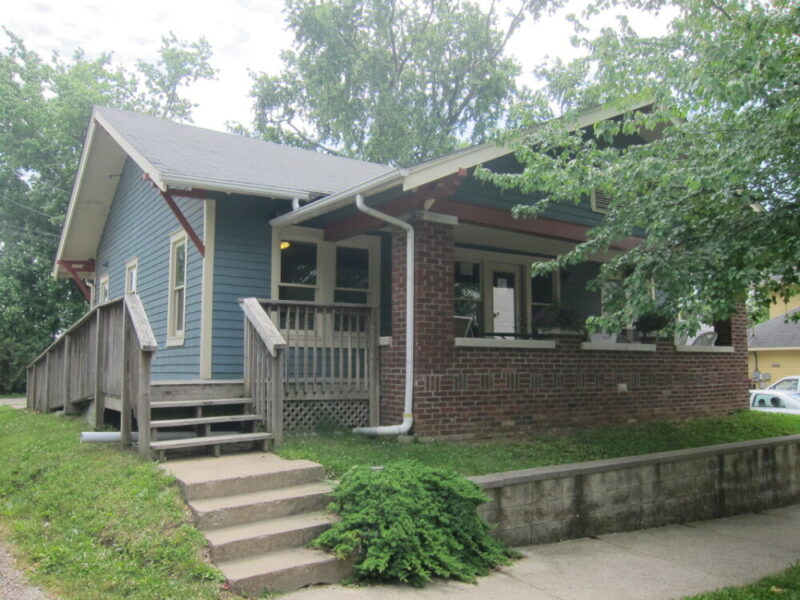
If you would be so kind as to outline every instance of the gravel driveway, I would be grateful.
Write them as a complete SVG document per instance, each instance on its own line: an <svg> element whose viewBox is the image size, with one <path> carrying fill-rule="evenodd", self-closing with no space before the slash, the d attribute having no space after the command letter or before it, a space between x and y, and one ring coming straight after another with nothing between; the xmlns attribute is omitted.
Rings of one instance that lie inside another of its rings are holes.
<svg viewBox="0 0 800 600"><path fill-rule="evenodd" d="M23 574L15 567L15 559L5 547L0 544L0 598L18 600L57 600L52 596L48 595L40 589L32 586L27 583Z"/></svg>

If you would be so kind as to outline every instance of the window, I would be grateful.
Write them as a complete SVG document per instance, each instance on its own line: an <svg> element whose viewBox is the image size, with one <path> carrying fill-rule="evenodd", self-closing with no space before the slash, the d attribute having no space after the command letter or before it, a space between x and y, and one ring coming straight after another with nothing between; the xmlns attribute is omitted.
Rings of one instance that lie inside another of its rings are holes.
<svg viewBox="0 0 800 600"><path fill-rule="evenodd" d="M138 259L134 258L126 263L125 288L125 293L137 293L138 275Z"/></svg>
<svg viewBox="0 0 800 600"><path fill-rule="evenodd" d="M97 295L98 299L98 303L102 303L107 302L110 298L110 284L109 275L105 274L100 278L99 282Z"/></svg>
<svg viewBox="0 0 800 600"><path fill-rule="evenodd" d="M542 275L531 275L531 315L533 327L536 326L538 316L549 307L553 306L558 300L558 274L552 271L550 271Z"/></svg>
<svg viewBox="0 0 800 600"><path fill-rule="evenodd" d="M368 300L369 280L369 254L368 249L344 247L336 247L336 280L334 292L334 302L343 303L367 304Z"/></svg>
<svg viewBox="0 0 800 600"><path fill-rule="evenodd" d="M769 388L771 389L789 391L797 391L798 383L798 379L785 379L774 384Z"/></svg>
<svg viewBox="0 0 800 600"><path fill-rule="evenodd" d="M280 274L279 299L284 300L307 301L315 301L317 293L317 247L316 243L282 240L280 244Z"/></svg>
<svg viewBox="0 0 800 600"><path fill-rule="evenodd" d="M483 331L482 322L483 307L481 289L480 264L476 262L455 261L455 316L469 320L467 333L475 336Z"/></svg>
<svg viewBox="0 0 800 600"><path fill-rule="evenodd" d="M173 235L171 239L168 308L168 326L167 345L181 345L184 340L187 269L187 237L183 231Z"/></svg>

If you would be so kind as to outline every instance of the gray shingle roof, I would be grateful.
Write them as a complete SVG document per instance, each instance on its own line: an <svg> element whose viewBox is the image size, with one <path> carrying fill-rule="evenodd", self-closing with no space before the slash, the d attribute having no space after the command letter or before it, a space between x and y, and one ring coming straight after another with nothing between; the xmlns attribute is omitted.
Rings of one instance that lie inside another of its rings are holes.
<svg viewBox="0 0 800 600"><path fill-rule="evenodd" d="M383 165L333 156L174 122L132 112L101 107L95 109L124 137L127 142L166 178L191 178L236 187L268 188L305 191L311 196L325 195L380 174L389 168Z"/></svg>
<svg viewBox="0 0 800 600"><path fill-rule="evenodd" d="M785 321L786 314L757 325L748 332L748 348L789 347L800 347L800 322ZM788 313L790 315L797 313L800 309L797 309Z"/></svg>

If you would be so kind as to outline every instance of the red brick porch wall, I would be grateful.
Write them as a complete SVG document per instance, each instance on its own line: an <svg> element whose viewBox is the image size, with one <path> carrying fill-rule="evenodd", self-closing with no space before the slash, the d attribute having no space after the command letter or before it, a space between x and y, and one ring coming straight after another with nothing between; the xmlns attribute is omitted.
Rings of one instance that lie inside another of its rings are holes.
<svg viewBox="0 0 800 600"><path fill-rule="evenodd" d="M419 219L415 224L416 242L416 338L415 342L414 431L422 437L474 437L601 424L663 420L701 416L722 415L735 408L747 407L747 387L746 317L740 313L731 319L734 353L688 353L676 351L671 341L659 341L656 352L581 350L579 338L559 338L555 349L464 348L454 346L453 313L454 226ZM393 315L392 345L381 350L381 422L394 425L402 419L403 403L405 331L405 234L397 231L393 238Z"/></svg>

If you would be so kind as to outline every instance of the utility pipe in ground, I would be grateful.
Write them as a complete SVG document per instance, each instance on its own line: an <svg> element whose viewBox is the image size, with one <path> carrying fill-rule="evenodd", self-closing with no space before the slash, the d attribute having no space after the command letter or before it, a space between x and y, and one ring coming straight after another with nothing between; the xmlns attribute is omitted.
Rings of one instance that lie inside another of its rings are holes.
<svg viewBox="0 0 800 600"><path fill-rule="evenodd" d="M406 232L406 323L405 358L405 385L403 422L397 425L372 427L359 427L352 429L354 433L374 436L383 435L402 435L408 433L413 423L413 388L414 366L414 288L415 284L414 273L414 253L415 239L413 226L402 220L386 214L365 205L363 194L356 194L356 207L361 212L402 229Z"/></svg>
<svg viewBox="0 0 800 600"><path fill-rule="evenodd" d="M121 432L98 432L89 431L85 432L81 432L80 443L108 443L119 442L121 438ZM195 437L194 433L186 431L175 431L171 432L159 432L159 440L166 440L183 439ZM138 440L138 432L131 432L131 440L134 441Z"/></svg>

